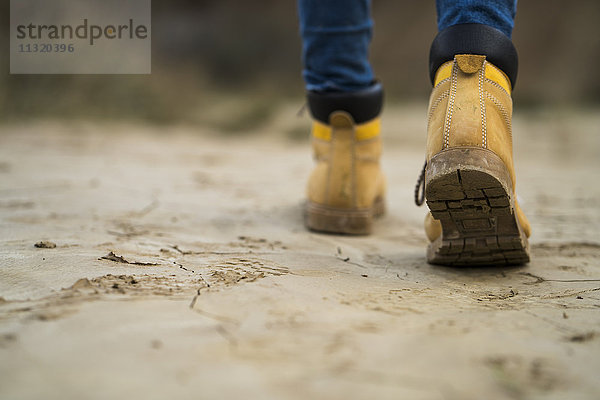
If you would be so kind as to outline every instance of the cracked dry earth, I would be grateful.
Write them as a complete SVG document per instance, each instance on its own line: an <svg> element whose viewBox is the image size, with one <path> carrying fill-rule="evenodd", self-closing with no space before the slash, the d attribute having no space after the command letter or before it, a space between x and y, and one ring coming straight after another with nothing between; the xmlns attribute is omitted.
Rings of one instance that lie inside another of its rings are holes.
<svg viewBox="0 0 600 400"><path fill-rule="evenodd" d="M55 122L1 126L0 135L0 399L208 398L293 399L321 398L332 399L599 399L600 395L600 193L598 178L600 170L600 114L559 112L517 115L514 126L519 198L533 225L531 264L512 268L445 268L426 264L422 221L426 210L412 206L413 186L422 162L424 109L420 106L386 109L384 166L389 182L388 213L369 238L313 234L303 229L301 211L304 183L312 163L307 141L286 139L286 133L308 128L308 120L295 120L293 109L284 107L268 128L239 137L223 137L211 129Z"/></svg>

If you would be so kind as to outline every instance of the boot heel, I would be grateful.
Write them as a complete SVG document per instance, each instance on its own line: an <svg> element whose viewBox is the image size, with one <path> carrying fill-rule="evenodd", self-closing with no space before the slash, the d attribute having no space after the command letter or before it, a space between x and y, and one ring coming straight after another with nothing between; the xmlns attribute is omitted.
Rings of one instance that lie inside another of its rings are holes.
<svg viewBox="0 0 600 400"><path fill-rule="evenodd" d="M508 170L501 159L490 150L474 147L450 148L437 154L428 161L425 178L425 195L427 203L433 217L441 222L443 234L428 247L428 259L430 263L456 266L465 265L507 265L528 263L529 259L529 247L527 238L519 224L515 211L512 181Z"/></svg>
<svg viewBox="0 0 600 400"><path fill-rule="evenodd" d="M383 199L376 199L372 207L360 209L346 209L326 206L311 202L307 202L305 210L305 224L311 230L321 232L337 233L355 235L367 235L371 233L374 219L384 214L385 208Z"/></svg>

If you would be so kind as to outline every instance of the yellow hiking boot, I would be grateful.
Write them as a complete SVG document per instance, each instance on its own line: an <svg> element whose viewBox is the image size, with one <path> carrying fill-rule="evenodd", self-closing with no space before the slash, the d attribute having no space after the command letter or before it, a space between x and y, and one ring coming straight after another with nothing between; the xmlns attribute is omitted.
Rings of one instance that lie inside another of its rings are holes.
<svg viewBox="0 0 600 400"><path fill-rule="evenodd" d="M512 141L511 120L512 116L511 79L483 55L457 54L454 59L443 64L437 69L434 78L434 88L429 101L428 130L425 168L415 194L417 203L422 203L425 198L430 211L425 220L425 230L430 243L426 257L430 263L448 265L498 265L521 264L529 261L529 244L530 226L516 201Z"/></svg>
<svg viewBox="0 0 600 400"><path fill-rule="evenodd" d="M307 189L307 199L305 211L305 225L311 230L334 233L362 235L371 233L374 219L384 213L385 180L379 164L382 147L379 116L382 106L383 96L381 85L377 83L370 88L360 92L348 93L324 93L308 92L308 105L314 120L312 130L312 144L316 165L309 178Z"/></svg>

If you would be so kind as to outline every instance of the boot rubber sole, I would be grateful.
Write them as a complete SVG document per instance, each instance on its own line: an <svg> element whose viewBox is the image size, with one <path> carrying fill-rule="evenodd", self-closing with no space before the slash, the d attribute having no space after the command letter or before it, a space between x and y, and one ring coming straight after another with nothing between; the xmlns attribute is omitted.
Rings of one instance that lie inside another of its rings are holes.
<svg viewBox="0 0 600 400"><path fill-rule="evenodd" d="M371 233L374 219L385 213L385 203L382 198L378 198L374 202L373 206L366 208L340 208L323 205L309 201L307 201L305 209L305 224L307 228L313 231L330 233L356 235L367 235Z"/></svg>
<svg viewBox="0 0 600 400"><path fill-rule="evenodd" d="M529 244L516 216L512 181L508 170L502 160L490 150L474 147L461 147L445 150L437 154L428 162L425 178L425 195L427 203L433 217L441 222L443 234L428 246L427 257L429 263L452 266L507 265L517 265L529 262Z"/></svg>

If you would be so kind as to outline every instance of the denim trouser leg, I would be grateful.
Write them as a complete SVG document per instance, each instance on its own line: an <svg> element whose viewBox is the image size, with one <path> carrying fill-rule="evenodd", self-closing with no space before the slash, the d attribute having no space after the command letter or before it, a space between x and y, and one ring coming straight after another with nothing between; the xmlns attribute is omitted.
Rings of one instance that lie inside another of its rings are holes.
<svg viewBox="0 0 600 400"><path fill-rule="evenodd" d="M298 0L300 27L303 43L303 75L307 90L316 91L358 91L369 87L374 82L374 75L368 60L368 53L372 32L372 22L370 16L370 0ZM438 26L440 31L454 25L471 23L487 25L499 30L510 38L515 18L517 0L437 0Z"/></svg>
<svg viewBox="0 0 600 400"><path fill-rule="evenodd" d="M303 41L303 61L304 65L303 74L307 90L318 91L357 91L370 86L373 81L373 73L368 60L368 53L372 32L372 22L370 16L370 0L298 0L301 33Z"/></svg>
<svg viewBox="0 0 600 400"><path fill-rule="evenodd" d="M507 37L511 38L517 6L517 0L437 0L436 5L438 17L438 30L441 31L451 26L460 24L475 23L487 25L497 29L504 33Z"/></svg>

